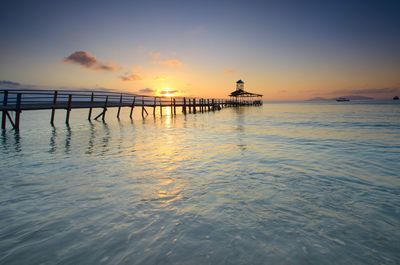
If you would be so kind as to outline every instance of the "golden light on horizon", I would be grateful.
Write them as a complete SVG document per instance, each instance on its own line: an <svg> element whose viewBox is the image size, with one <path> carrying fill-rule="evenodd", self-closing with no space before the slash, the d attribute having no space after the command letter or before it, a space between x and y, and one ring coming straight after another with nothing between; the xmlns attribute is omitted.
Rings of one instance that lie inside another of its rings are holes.
<svg viewBox="0 0 400 265"><path fill-rule="evenodd" d="M157 92L158 96L173 97L177 96L177 91L173 89L169 88L171 87L165 87L167 88L163 88Z"/></svg>

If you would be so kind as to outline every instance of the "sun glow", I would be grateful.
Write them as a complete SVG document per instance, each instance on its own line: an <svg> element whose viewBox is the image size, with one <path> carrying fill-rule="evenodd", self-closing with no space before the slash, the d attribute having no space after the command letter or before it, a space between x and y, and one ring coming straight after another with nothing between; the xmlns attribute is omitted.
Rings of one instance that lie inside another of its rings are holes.
<svg viewBox="0 0 400 265"><path fill-rule="evenodd" d="M176 91L168 87L166 88L164 88L158 91L159 96L163 96L170 97L176 96Z"/></svg>

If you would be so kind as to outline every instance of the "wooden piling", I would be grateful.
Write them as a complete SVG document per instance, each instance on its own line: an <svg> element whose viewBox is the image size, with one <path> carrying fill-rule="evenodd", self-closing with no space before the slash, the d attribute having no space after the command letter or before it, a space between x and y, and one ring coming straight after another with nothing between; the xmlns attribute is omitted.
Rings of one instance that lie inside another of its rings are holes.
<svg viewBox="0 0 400 265"><path fill-rule="evenodd" d="M173 109L174 113L172 114L176 115L176 101L174 97L173 100Z"/></svg>
<svg viewBox="0 0 400 265"><path fill-rule="evenodd" d="M193 98L193 113L196 114L196 100L197 99Z"/></svg>
<svg viewBox="0 0 400 265"><path fill-rule="evenodd" d="M103 110L102 116L102 120L104 123L105 119L105 115L107 110L108 99L108 96L106 96L106 98Z"/></svg>
<svg viewBox="0 0 400 265"><path fill-rule="evenodd" d="M192 114L191 105L191 100L189 97L188 102L189 115L191 112Z"/></svg>
<svg viewBox="0 0 400 265"><path fill-rule="evenodd" d="M199 104L198 102L199 106L199 110L202 114L202 99L199 99Z"/></svg>
<svg viewBox="0 0 400 265"><path fill-rule="evenodd" d="M92 92L91 95L90 105L89 109L88 118L89 122L91 119L92 111L92 107L94 99L94 92Z"/></svg>
<svg viewBox="0 0 400 265"><path fill-rule="evenodd" d="M186 116L186 99L184 96L183 101L182 111Z"/></svg>
<svg viewBox="0 0 400 265"><path fill-rule="evenodd" d="M6 129L6 123L7 113L8 115L7 110L3 110L2 113L2 120L1 127L2 129ZM3 107L6 107L8 102L8 91L6 90L4 91L3 100Z"/></svg>
<svg viewBox="0 0 400 265"><path fill-rule="evenodd" d="M201 103L202 99L198 99L198 108L199 112L202 112Z"/></svg>
<svg viewBox="0 0 400 265"><path fill-rule="evenodd" d="M117 117L119 120L121 108L123 96L121 92L120 97L120 99L118 108Z"/></svg>
<svg viewBox="0 0 400 265"><path fill-rule="evenodd" d="M15 128L15 124L14 121L13 121L11 116L9 112L6 112L7 118L8 116L9 121L12 125L13 128Z"/></svg>
<svg viewBox="0 0 400 265"><path fill-rule="evenodd" d="M144 105L144 97L142 97L142 118L144 118L144 113L145 111L147 116L148 114L148 113L145 108Z"/></svg>
<svg viewBox="0 0 400 265"><path fill-rule="evenodd" d="M154 97L154 101L153 112L153 116L155 116L156 106L156 101L157 97Z"/></svg>
<svg viewBox="0 0 400 265"><path fill-rule="evenodd" d="M16 107L15 114L15 123L14 128L17 130L19 130L20 121L21 105L21 99L22 95L23 94L19 93L17 95Z"/></svg>
<svg viewBox="0 0 400 265"><path fill-rule="evenodd" d="M54 126L54 122L55 110L55 106L57 101L57 97L58 91L54 91L53 101L53 105L51 115L51 117L50 123L53 127Z"/></svg>
<svg viewBox="0 0 400 265"><path fill-rule="evenodd" d="M162 116L163 115L162 110L162 98L158 98L160 99L160 116Z"/></svg>
<svg viewBox="0 0 400 265"><path fill-rule="evenodd" d="M134 95L133 100L131 107L130 114L130 119L132 119L133 111L135 105L135 101L136 95L135 97Z"/></svg>
<svg viewBox="0 0 400 265"><path fill-rule="evenodd" d="M67 106L66 110L67 110L65 123L68 125L69 125L69 121L71 108L72 100L72 95L70 95L72 94L68 95L68 99Z"/></svg>

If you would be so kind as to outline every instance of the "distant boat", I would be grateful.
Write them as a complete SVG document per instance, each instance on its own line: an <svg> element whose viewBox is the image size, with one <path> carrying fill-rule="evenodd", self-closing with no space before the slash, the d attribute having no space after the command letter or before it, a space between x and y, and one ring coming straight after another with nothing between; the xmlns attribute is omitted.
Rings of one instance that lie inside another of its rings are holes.
<svg viewBox="0 0 400 265"><path fill-rule="evenodd" d="M399 96L395 96L394 95L393 100L399 100Z"/></svg>
<svg viewBox="0 0 400 265"><path fill-rule="evenodd" d="M345 102L350 101L350 99L342 97L338 98L335 100L338 102Z"/></svg>

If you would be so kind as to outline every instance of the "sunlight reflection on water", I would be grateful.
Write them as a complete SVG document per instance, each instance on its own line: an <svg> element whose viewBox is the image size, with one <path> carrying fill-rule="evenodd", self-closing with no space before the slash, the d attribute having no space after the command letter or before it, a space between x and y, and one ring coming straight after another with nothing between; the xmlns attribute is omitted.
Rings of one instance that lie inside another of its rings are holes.
<svg viewBox="0 0 400 265"><path fill-rule="evenodd" d="M23 112L21 133L10 130L2 132L0 144L1 151L0 220L0 264L206 264L399 264L400 190L399 172L400 144L399 104L339 104L293 103L288 104L267 104L262 107L231 109L201 114L141 118L138 110L132 122L125 113L118 122L113 109L107 113L106 122L87 122L85 110L73 111L69 128L62 124L64 112L57 112L56 127L50 127L47 119L49 112Z"/></svg>

